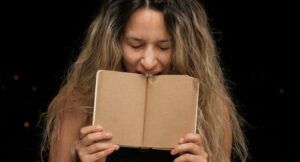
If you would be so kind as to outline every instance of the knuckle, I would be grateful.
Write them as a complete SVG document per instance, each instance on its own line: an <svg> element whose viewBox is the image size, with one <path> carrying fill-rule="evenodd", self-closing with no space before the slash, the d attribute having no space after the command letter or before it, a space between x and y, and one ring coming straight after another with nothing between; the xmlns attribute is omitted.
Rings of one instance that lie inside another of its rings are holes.
<svg viewBox="0 0 300 162"><path fill-rule="evenodd" d="M82 152L83 148L82 144L80 143L82 142L78 142L75 146L75 151L78 153Z"/></svg>
<svg viewBox="0 0 300 162"><path fill-rule="evenodd" d="M93 141L93 135L92 134L88 134L86 137L87 140L89 141Z"/></svg>
<svg viewBox="0 0 300 162"><path fill-rule="evenodd" d="M95 143L94 146L94 150L101 150L103 147L103 143Z"/></svg>
<svg viewBox="0 0 300 162"><path fill-rule="evenodd" d="M82 128L80 130L80 135L83 136L85 134L85 130L86 129Z"/></svg>
<svg viewBox="0 0 300 162"><path fill-rule="evenodd" d="M81 149L81 147L78 143L75 147L75 149L78 153Z"/></svg>
<svg viewBox="0 0 300 162"><path fill-rule="evenodd" d="M105 157L105 151L102 151L95 154L95 159L99 159Z"/></svg>
<svg viewBox="0 0 300 162"><path fill-rule="evenodd" d="M89 149L90 151L94 151L93 152L98 150L99 148L100 147L96 144L94 144L90 146Z"/></svg>
<svg viewBox="0 0 300 162"><path fill-rule="evenodd" d="M93 145L94 149L94 150L98 150L101 149L101 144L97 143Z"/></svg>
<svg viewBox="0 0 300 162"><path fill-rule="evenodd" d="M193 156L190 154L184 154L183 157L184 160L187 161L193 161Z"/></svg>
<svg viewBox="0 0 300 162"><path fill-rule="evenodd" d="M192 150L197 148L194 146L197 146L193 143L188 143L187 145L187 149Z"/></svg>

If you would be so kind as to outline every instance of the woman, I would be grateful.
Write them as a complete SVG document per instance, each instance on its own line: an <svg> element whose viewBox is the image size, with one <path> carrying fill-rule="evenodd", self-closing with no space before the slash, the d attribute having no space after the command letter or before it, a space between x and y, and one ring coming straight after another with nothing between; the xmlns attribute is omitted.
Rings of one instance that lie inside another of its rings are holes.
<svg viewBox="0 0 300 162"><path fill-rule="evenodd" d="M200 81L199 100L199 107L196 134L190 133L178 140L178 145L169 152L173 155L177 155L174 161L208 162L227 162L232 158L232 154L237 155L242 161L246 161L247 153L245 142L236 111L225 85L223 75L219 63L214 41L208 25L206 13L197 0L106 0L103 5L101 11L89 28L85 42L77 61L73 64L61 89L50 105L46 116L47 122L44 134L44 148L49 149L49 161L64 162L79 160L83 162L108 161L113 152L117 152L119 146L106 142L114 136L100 126L91 126L91 121L96 71L100 69L132 72L146 75L173 74L186 74L196 78Z"/></svg>

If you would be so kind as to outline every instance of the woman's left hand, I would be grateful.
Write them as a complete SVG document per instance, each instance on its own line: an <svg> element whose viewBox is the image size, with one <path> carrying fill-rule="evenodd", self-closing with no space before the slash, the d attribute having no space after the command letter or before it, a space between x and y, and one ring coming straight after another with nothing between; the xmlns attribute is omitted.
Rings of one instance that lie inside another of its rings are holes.
<svg viewBox="0 0 300 162"><path fill-rule="evenodd" d="M208 155L206 151L204 149L202 139L200 135L198 134L193 133L189 133L179 140L179 144L173 149L171 150L171 154L174 155L179 154L179 156L173 161L176 162L207 162L208 160Z"/></svg>

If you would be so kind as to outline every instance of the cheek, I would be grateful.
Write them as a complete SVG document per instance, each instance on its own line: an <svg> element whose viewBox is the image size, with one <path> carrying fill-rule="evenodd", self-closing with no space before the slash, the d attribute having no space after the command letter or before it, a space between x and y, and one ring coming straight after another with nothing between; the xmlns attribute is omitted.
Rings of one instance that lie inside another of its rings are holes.
<svg viewBox="0 0 300 162"><path fill-rule="evenodd" d="M132 72L130 71L135 71L135 69L138 63L139 59L139 57L133 53L127 50L124 50L123 52L122 59L123 57L123 62L126 69L126 70Z"/></svg>
<svg viewBox="0 0 300 162"><path fill-rule="evenodd" d="M165 66L167 66L171 64L172 57L171 59L172 54L170 53L162 55L161 54L161 59L160 57L161 63Z"/></svg>
<svg viewBox="0 0 300 162"><path fill-rule="evenodd" d="M160 54L158 58L157 58L159 62L162 73L167 74L168 74L171 67L171 62L172 58L171 60L172 54L170 53L162 53L164 54Z"/></svg>

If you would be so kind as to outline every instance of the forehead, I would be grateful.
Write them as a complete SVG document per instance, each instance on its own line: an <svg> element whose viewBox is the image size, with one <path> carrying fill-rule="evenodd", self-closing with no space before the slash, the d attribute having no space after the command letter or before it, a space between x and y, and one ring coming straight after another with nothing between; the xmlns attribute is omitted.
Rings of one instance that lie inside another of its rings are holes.
<svg viewBox="0 0 300 162"><path fill-rule="evenodd" d="M153 23L158 24L164 24L164 17L162 12L155 10L147 8L141 8L137 10L136 10L130 17L128 21L128 25L129 24L135 23L135 25L142 25L147 26Z"/></svg>
<svg viewBox="0 0 300 162"><path fill-rule="evenodd" d="M126 25L124 34L127 36L131 36L148 37L152 35L152 37L169 37L168 34L165 23L164 16L162 12L147 8L143 8L136 10L130 17Z"/></svg>

